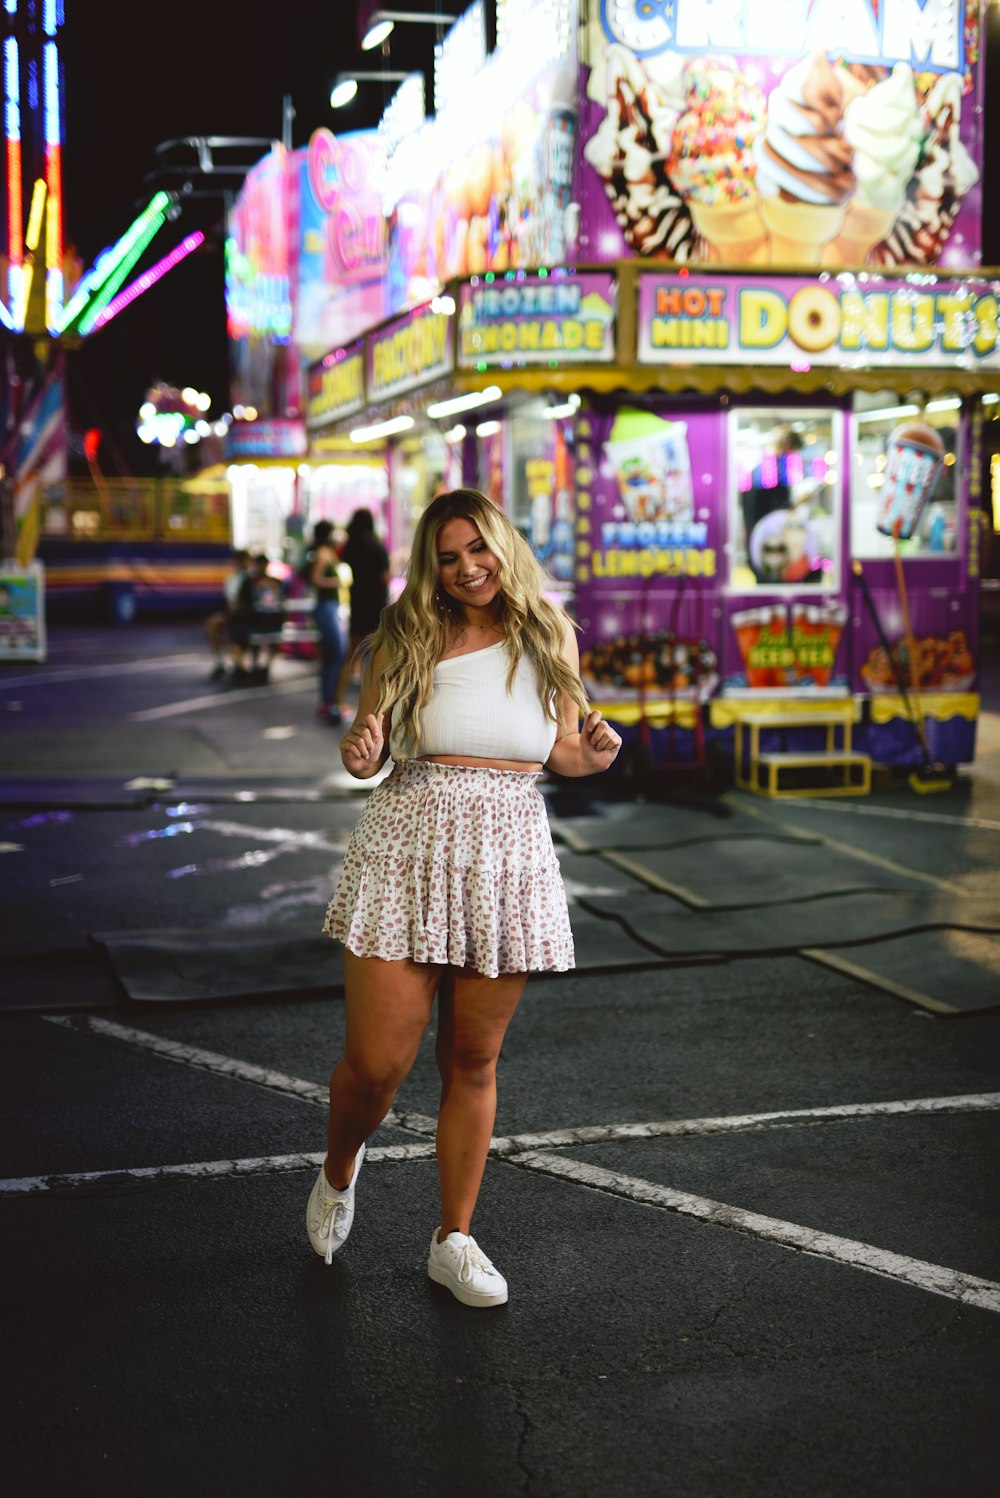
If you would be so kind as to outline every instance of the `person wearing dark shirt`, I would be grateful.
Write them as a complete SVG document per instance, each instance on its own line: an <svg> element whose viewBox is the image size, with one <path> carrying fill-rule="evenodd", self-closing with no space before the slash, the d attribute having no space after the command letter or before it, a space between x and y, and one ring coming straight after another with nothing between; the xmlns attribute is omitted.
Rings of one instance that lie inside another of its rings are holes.
<svg viewBox="0 0 1000 1498"><path fill-rule="evenodd" d="M339 557L351 568L352 580L350 592L350 648L347 653L338 679L336 697L341 713L350 716L353 709L345 705L345 696L363 641L378 628L382 611L387 604L390 567L388 553L375 534L373 517L369 509L363 508L356 510L347 525L347 538Z"/></svg>
<svg viewBox="0 0 1000 1498"><path fill-rule="evenodd" d="M284 619L285 590L283 583L268 573L269 559L264 553L252 557L251 569L239 588L233 637L242 651L250 650L254 673L266 678L270 663L277 651ZM267 652L264 667L258 667L259 636L271 636L265 648Z"/></svg>

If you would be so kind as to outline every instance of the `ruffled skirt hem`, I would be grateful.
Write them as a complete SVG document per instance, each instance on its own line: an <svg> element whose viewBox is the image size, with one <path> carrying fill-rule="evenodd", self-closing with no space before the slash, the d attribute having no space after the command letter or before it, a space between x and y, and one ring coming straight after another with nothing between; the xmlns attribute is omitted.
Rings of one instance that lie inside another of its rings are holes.
<svg viewBox="0 0 1000 1498"><path fill-rule="evenodd" d="M355 955L468 968L486 976L533 971L567 971L574 967L574 951L562 878L534 774L410 761L396 769L372 794L352 837L340 881L327 912L323 933L338 940Z"/></svg>

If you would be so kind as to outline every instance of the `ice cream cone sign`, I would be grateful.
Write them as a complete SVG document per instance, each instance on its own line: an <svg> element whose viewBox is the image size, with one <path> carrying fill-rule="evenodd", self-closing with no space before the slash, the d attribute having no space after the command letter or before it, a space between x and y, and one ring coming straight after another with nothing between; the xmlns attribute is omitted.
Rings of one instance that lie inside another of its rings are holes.
<svg viewBox="0 0 1000 1498"><path fill-rule="evenodd" d="M756 180L761 202L761 217L770 237L770 263L774 265L819 265L826 247L842 230L854 188L853 149L841 130L849 85L838 75L823 52L816 52L788 70L770 95L767 107L767 126L755 141Z"/></svg>
<svg viewBox="0 0 1000 1498"><path fill-rule="evenodd" d="M696 231L706 246L708 259L716 263L751 264L766 260L766 233L759 214L752 147L764 124L764 97L759 87L734 70L710 59L688 63L683 75L687 107L675 127L666 169L670 181L682 194Z"/></svg>
<svg viewBox="0 0 1000 1498"><path fill-rule="evenodd" d="M891 75L848 103L844 113L844 134L853 151L853 166L856 185L841 232L827 247L823 258L826 265L864 265L873 249L889 234L903 205L909 183L919 157L923 128L912 69L905 63L897 63Z"/></svg>

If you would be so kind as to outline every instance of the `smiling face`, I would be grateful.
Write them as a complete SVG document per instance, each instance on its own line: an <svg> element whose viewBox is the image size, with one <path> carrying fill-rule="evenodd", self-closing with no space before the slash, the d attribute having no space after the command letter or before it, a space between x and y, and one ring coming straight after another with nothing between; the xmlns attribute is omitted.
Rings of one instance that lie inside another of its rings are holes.
<svg viewBox="0 0 1000 1498"><path fill-rule="evenodd" d="M488 610L500 595L499 560L488 547L476 525L469 519L459 517L446 522L436 534L439 587L465 610Z"/></svg>

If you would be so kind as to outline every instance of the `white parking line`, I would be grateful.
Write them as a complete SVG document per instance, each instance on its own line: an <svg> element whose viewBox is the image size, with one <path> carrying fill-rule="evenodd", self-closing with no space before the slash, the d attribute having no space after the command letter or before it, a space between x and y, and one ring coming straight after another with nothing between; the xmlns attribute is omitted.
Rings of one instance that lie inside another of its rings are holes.
<svg viewBox="0 0 1000 1498"><path fill-rule="evenodd" d="M1000 1106L1000 1093L970 1094L676 1120L585 1126L492 1138L491 1153L521 1168L722 1226L798 1251L813 1254L967 1304L1000 1313L1000 1284L850 1240L547 1152L554 1149L618 1140L681 1137L822 1124L862 1119L997 1110ZM0 1197L107 1186L169 1178L214 1179L317 1168L324 1154L309 1153L8 1179L0 1181ZM49 1022L118 1040L172 1061L325 1106L327 1089L299 1078L196 1047L188 1046L100 1018L48 1015ZM371 1148L367 1157L372 1163L432 1158L435 1144L430 1141ZM433 1135L436 1126L433 1117L392 1109L385 1123L420 1134Z"/></svg>
<svg viewBox="0 0 1000 1498"><path fill-rule="evenodd" d="M56 1174L0 1180L0 1196L20 1196L104 1186L111 1189L131 1181L139 1183L167 1179L224 1179L233 1177L285 1173L318 1168L326 1155L322 1152L277 1155L115 1170ZM433 1142L370 1147L366 1152L366 1163L390 1162L432 1158L435 1150Z"/></svg>
<svg viewBox="0 0 1000 1498"><path fill-rule="evenodd" d="M578 1185L710 1223L795 1250L831 1260L993 1312L1000 1312L1000 1284L927 1262L892 1253L879 1248L745 1210L654 1183L555 1155L531 1153L517 1157L517 1166Z"/></svg>
<svg viewBox="0 0 1000 1498"><path fill-rule="evenodd" d="M979 1093L868 1103L860 1103L703 1118L594 1125L494 1137L490 1147L494 1154L505 1155L527 1150L565 1147L616 1140L690 1136L842 1121L878 1116L939 1114L1000 1109L1000 1093ZM328 1088L228 1056L184 1044L95 1016L41 1015L46 1021L74 1030L104 1035L171 1060L324 1106L328 1103ZM434 1135L436 1119L397 1106L385 1122L414 1133Z"/></svg>
<svg viewBox="0 0 1000 1498"><path fill-rule="evenodd" d="M635 1123L588 1126L494 1138L490 1150L503 1157L529 1150L569 1147L618 1140L686 1137L845 1121L883 1116L945 1114L971 1111L991 1111L1000 1109L1000 1093L988 1093L861 1104L853 1104L753 1114Z"/></svg>
<svg viewBox="0 0 1000 1498"><path fill-rule="evenodd" d="M0 679L0 689L29 687L64 682L81 683L89 680L122 675L128 673L148 672L187 664L204 665L206 660L204 653L194 654L189 653L155 658L151 660L137 660L99 665L87 665L15 676Z"/></svg>
<svg viewBox="0 0 1000 1498"><path fill-rule="evenodd" d="M173 716L183 715L249 699L266 700L272 697L300 692L315 684L315 674L311 672L267 685L261 685L244 689L233 689L162 705L128 714L129 720L135 722L155 721Z"/></svg>
<svg viewBox="0 0 1000 1498"><path fill-rule="evenodd" d="M496 1137L490 1142L490 1155L530 1165L537 1151L607 1142L739 1132L876 1117L995 1110L1000 1108L1000 1094L973 1094L958 1096L752 1114L630 1124L596 1125ZM270 1174L316 1167L323 1158L322 1152L255 1157L164 1166L0 1179L0 1195L19 1195L115 1183L123 1179L150 1180L171 1177L218 1178L234 1175ZM192 1048L162 1041L152 1049L164 1057L318 1103L327 1101L326 1090L287 1076ZM369 1163L431 1158L435 1144L429 1142L370 1147L365 1158ZM427 1116L394 1109L385 1124L433 1137L437 1121ZM105 1032L125 1041L140 1033L113 1025ZM110 1022L90 1021L104 1029ZM66 1024L62 1017L53 1017L53 1022Z"/></svg>
<svg viewBox="0 0 1000 1498"><path fill-rule="evenodd" d="M64 1015L41 1016L49 1022L70 1029L105 1036L151 1052L165 1059L181 1063L197 1069L223 1075L309 1102L326 1106L329 1100L327 1088L269 1069L196 1047L186 1045L96 1017Z"/></svg>
<svg viewBox="0 0 1000 1498"><path fill-rule="evenodd" d="M983 830L1000 831L1000 822L978 817L951 816L946 814L872 806L844 804L833 807L828 801L797 797L796 804L818 810L857 815L899 819L909 822L921 822L938 824L961 829L969 827Z"/></svg>
<svg viewBox="0 0 1000 1498"><path fill-rule="evenodd" d="M329 1100L328 1088L270 1069L207 1050L183 1044L97 1017L65 1015L42 1015L41 1018L69 1029L102 1035L148 1051L165 1059L237 1080L304 1101L326 1107ZM419 1133L435 1132L436 1121L419 1114L407 1114L407 1123L401 1122L393 1109L384 1122Z"/></svg>

